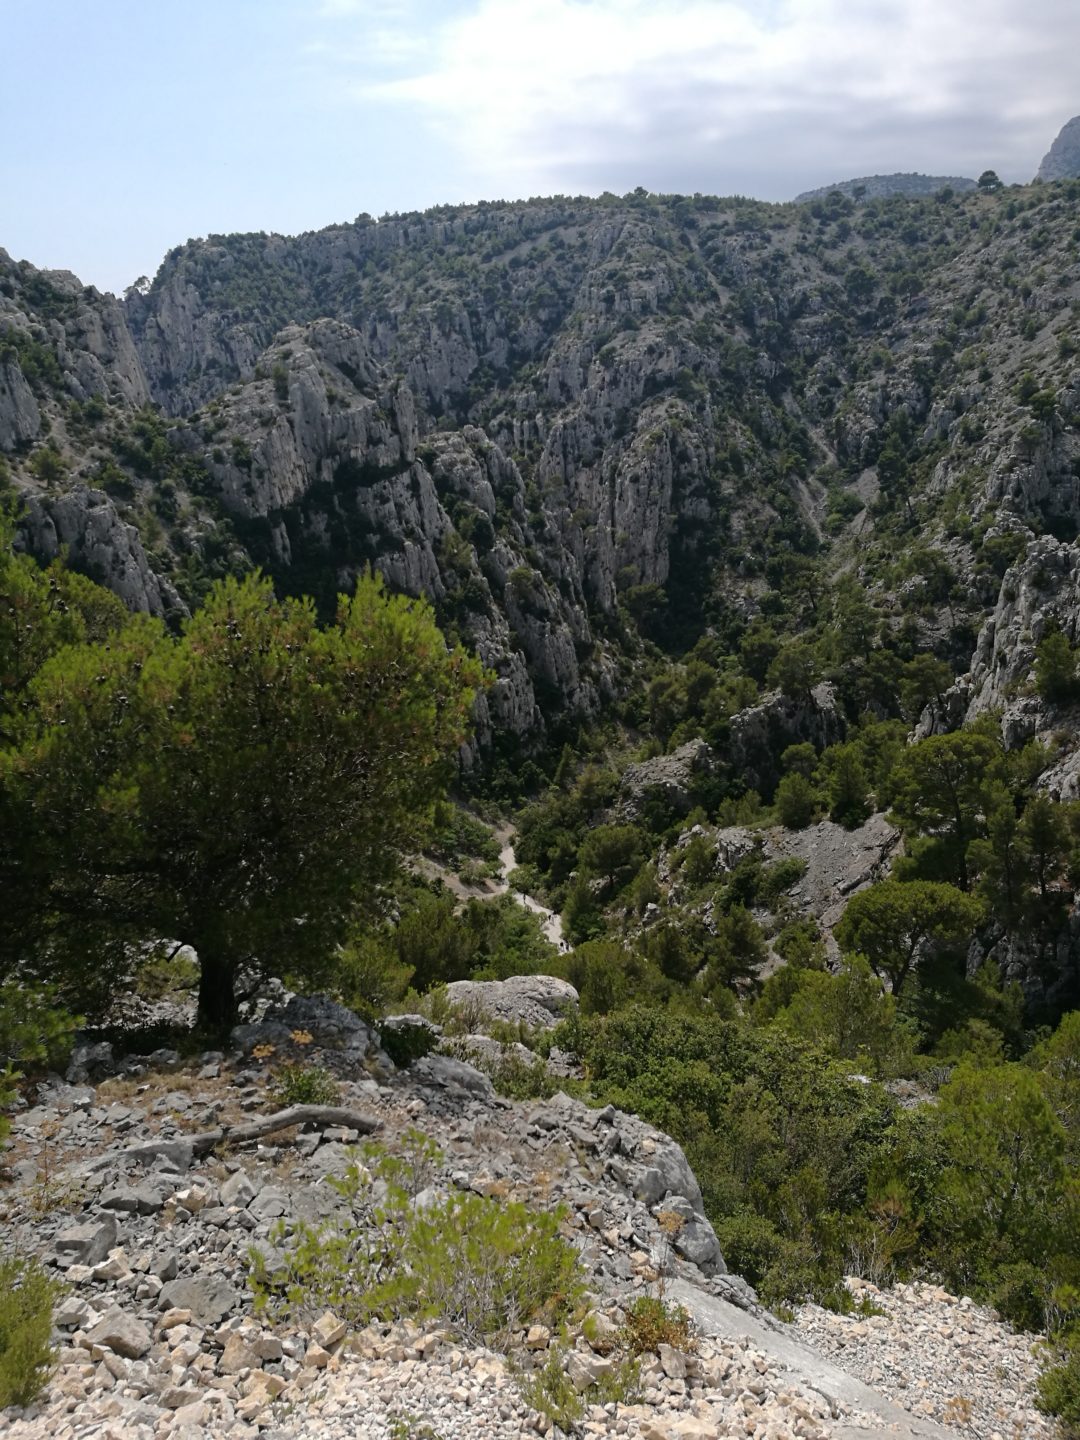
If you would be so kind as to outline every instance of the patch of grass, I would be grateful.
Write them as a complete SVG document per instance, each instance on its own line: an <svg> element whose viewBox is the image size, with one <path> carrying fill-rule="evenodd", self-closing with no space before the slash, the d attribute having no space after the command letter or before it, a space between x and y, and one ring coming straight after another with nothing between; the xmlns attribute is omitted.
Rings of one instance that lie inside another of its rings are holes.
<svg viewBox="0 0 1080 1440"><path fill-rule="evenodd" d="M286 1062L279 1067L275 1074L273 1084L269 1092L269 1101L275 1109L282 1109L297 1105L332 1105L338 1102L340 1092L338 1084L327 1070L319 1066L304 1066L298 1063Z"/></svg>

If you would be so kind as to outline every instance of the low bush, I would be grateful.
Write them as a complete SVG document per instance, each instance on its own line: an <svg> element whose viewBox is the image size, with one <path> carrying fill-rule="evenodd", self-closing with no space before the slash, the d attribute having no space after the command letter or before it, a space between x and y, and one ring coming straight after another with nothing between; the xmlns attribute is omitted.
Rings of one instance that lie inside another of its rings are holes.
<svg viewBox="0 0 1080 1440"><path fill-rule="evenodd" d="M1040 1410L1057 1418L1063 1440L1080 1440L1080 1331L1075 1331L1053 1348L1054 1361L1045 1368L1038 1381L1036 1402Z"/></svg>
<svg viewBox="0 0 1080 1440"><path fill-rule="evenodd" d="M277 1108L284 1108L296 1105L333 1105L339 1100L339 1086L330 1073L321 1067L287 1062L277 1070L270 1092L271 1103Z"/></svg>
<svg viewBox="0 0 1080 1440"><path fill-rule="evenodd" d="M635 1357L647 1351L655 1351L661 1343L684 1351L692 1346L692 1339L690 1315L683 1306L670 1306L660 1297L640 1296L628 1307L620 1338L626 1349Z"/></svg>
<svg viewBox="0 0 1080 1440"><path fill-rule="evenodd" d="M320 1225L297 1224L289 1236L283 1224L270 1235L276 1253L250 1252L250 1282L257 1311L279 1320L309 1316L330 1307L351 1325L364 1325L374 1318L439 1320L471 1343L504 1344L513 1330L538 1319L555 1325L574 1308L583 1290L576 1250L558 1233L563 1212L534 1213L520 1203L501 1202L472 1194L450 1193L420 1207L415 1201L432 1179L439 1154L426 1138L413 1131L403 1155L391 1155L369 1145L340 1179L330 1178L343 1203L334 1215Z"/></svg>

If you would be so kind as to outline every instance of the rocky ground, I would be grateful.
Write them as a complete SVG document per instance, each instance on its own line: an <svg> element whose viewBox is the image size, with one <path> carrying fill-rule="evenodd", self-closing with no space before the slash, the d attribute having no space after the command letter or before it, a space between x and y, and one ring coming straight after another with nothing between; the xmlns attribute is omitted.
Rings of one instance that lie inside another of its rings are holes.
<svg viewBox="0 0 1080 1440"><path fill-rule="evenodd" d="M807 1308L793 1328L767 1317L744 1282L727 1274L695 1180L678 1145L642 1122L612 1109L592 1110L562 1094L544 1102L514 1103L497 1096L485 1074L455 1059L434 1054L396 1071L364 1023L328 1001L294 998L274 1016L234 1031L232 1051L184 1060L168 1051L116 1061L106 1046L79 1051L67 1078L44 1082L16 1116L6 1184L0 1192L0 1244L42 1254L68 1283L56 1313L60 1367L39 1406L0 1415L0 1433L15 1440L82 1440L315 1437L399 1440L556 1433L523 1388L553 1355L581 1393L611 1372L610 1335L634 1297L666 1289L695 1319L693 1343L644 1355L637 1388L585 1410L580 1433L663 1439L852 1440L857 1436L942 1437L935 1419L987 1440L1050 1433L1030 1409L1031 1364L1024 1340L936 1291L880 1296L887 1318L844 1320ZM464 1344L438 1328L373 1326L353 1335L332 1311L275 1329L254 1315L246 1280L248 1247L267 1247L278 1219L319 1221L340 1202L326 1178L342 1173L364 1131L392 1149L410 1126L430 1135L443 1153L425 1182L436 1191L467 1190L566 1210L565 1232L580 1253L596 1317L560 1352L540 1325L512 1336L512 1359ZM334 1071L344 1114L243 1142L237 1135L275 1110L270 1078L282 1060L300 1056ZM674 1212L681 1222L673 1242L662 1226Z"/></svg>
<svg viewBox="0 0 1080 1440"><path fill-rule="evenodd" d="M917 1414L930 1416L981 1440L1047 1440L1058 1433L1053 1423L1033 1408L1033 1393L1040 1367L1036 1336L1012 1332L992 1311L931 1284L901 1285L885 1291L864 1280L848 1279L849 1289L866 1312L844 1316L810 1304L799 1309L795 1328L808 1343L875 1388Z"/></svg>

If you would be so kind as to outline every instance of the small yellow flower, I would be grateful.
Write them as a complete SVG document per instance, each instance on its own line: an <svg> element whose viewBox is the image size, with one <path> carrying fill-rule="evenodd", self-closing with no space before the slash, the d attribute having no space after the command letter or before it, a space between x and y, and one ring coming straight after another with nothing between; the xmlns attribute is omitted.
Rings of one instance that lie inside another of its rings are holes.
<svg viewBox="0 0 1080 1440"><path fill-rule="evenodd" d="M291 1038L296 1045L303 1046L311 1045L314 1036L306 1030L299 1029L291 1032Z"/></svg>
<svg viewBox="0 0 1080 1440"><path fill-rule="evenodd" d="M255 1046L252 1051L252 1057L259 1060L266 1059L274 1054L276 1047L270 1043L264 1043Z"/></svg>

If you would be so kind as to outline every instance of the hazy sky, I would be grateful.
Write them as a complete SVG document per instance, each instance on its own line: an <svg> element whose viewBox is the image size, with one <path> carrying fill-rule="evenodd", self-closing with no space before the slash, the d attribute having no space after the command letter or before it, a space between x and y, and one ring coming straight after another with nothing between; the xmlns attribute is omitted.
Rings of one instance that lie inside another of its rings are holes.
<svg viewBox="0 0 1080 1440"><path fill-rule="evenodd" d="M1080 109L1080 0L182 0L0 0L0 246L39 265L72 269L88 282L119 291L142 273L153 273L167 248L195 235L247 229L295 232L354 217L465 200L633 189L750 194L775 199L855 174L909 170L974 176L990 165L1007 180L1029 180L1058 128Z"/></svg>

